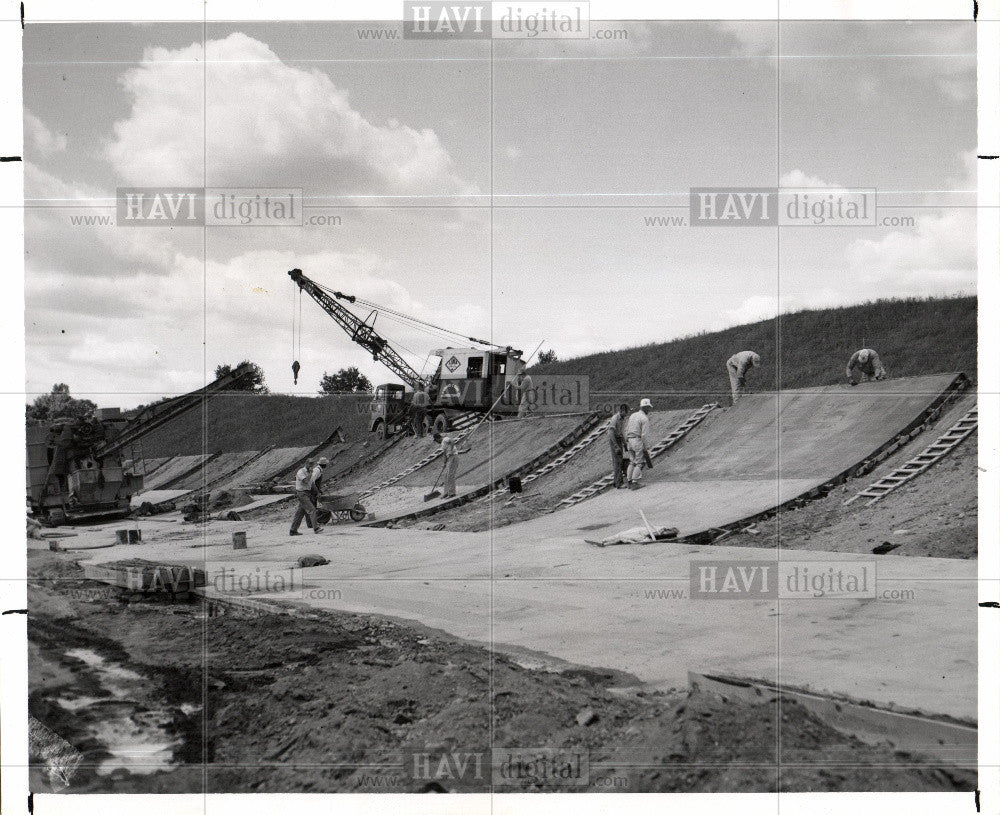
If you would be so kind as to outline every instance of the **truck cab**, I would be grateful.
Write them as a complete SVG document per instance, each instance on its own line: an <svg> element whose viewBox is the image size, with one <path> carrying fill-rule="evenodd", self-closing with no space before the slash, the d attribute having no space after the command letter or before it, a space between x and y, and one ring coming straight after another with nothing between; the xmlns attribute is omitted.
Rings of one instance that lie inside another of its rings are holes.
<svg viewBox="0 0 1000 815"><path fill-rule="evenodd" d="M384 439L400 430L405 424L408 418L410 400L403 385L390 383L377 386L370 405L371 416L369 430L376 433L379 439Z"/></svg>

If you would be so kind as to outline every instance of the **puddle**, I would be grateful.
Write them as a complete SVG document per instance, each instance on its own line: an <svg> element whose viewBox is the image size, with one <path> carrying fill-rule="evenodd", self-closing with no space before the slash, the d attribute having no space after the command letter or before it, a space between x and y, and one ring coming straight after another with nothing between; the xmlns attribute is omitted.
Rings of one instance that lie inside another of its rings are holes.
<svg viewBox="0 0 1000 815"><path fill-rule="evenodd" d="M175 751L183 741L170 732L175 716L168 708L148 709L140 700L146 699L150 691L150 681L138 673L106 659L91 649L78 648L66 651L66 655L84 663L95 673L102 687L110 695L105 697L85 696L59 698L57 702L62 708L76 713L87 712L91 734L110 755L95 768L98 775L106 776L119 769L135 775L144 775L172 768ZM201 711L201 704L183 703L176 708L186 717Z"/></svg>

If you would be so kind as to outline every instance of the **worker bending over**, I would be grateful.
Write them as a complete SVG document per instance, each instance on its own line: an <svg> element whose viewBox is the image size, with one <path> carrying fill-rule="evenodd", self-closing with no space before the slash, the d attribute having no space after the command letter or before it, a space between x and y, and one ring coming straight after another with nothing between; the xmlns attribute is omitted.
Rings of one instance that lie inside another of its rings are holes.
<svg viewBox="0 0 1000 815"><path fill-rule="evenodd" d="M852 386L857 385L859 381L867 381L872 379L880 381L885 379L887 375L886 371L876 351L869 349L862 349L855 352L850 359L846 371L848 381ZM855 372L859 374L855 379Z"/></svg>
<svg viewBox="0 0 1000 815"><path fill-rule="evenodd" d="M445 460L444 471L444 486L442 498L455 497L457 494L456 480L458 467L459 455L469 452L469 448L459 451L457 439L450 436L443 436L436 432L432 439L441 446L441 450Z"/></svg>
<svg viewBox="0 0 1000 815"><path fill-rule="evenodd" d="M640 409L632 414L628 420L625 434L630 458L627 475L629 489L635 490L639 488L646 457L650 448L649 439L649 426L650 422L648 415L652 409L651 401L647 398L643 398L640 403Z"/></svg>
<svg viewBox="0 0 1000 815"><path fill-rule="evenodd" d="M308 461L296 474L295 490L298 503L292 522L289 534L293 536L301 534L298 530L303 519L307 519L307 525L313 529L314 533L319 533L322 529L318 522L317 515L317 503L324 471L329 462L327 458L321 457L311 469Z"/></svg>
<svg viewBox="0 0 1000 815"><path fill-rule="evenodd" d="M726 364L731 385L732 401L734 405L746 390L745 378L749 369L760 366L760 356L752 351L741 351L730 357Z"/></svg>
<svg viewBox="0 0 1000 815"><path fill-rule="evenodd" d="M616 489L625 486L627 467L625 463L626 445L625 435L628 418L628 404L621 404L618 412L613 415L608 427L608 436L613 467L614 485Z"/></svg>

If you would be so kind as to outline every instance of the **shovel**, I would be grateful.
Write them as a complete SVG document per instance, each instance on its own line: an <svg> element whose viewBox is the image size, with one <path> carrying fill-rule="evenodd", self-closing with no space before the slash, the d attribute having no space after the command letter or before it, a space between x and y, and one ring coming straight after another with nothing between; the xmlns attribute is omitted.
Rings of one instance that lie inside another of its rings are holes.
<svg viewBox="0 0 1000 815"><path fill-rule="evenodd" d="M441 480L448 465L447 459L432 488L432 491L423 497L423 502L428 502L440 496L440 491L437 487Z"/></svg>

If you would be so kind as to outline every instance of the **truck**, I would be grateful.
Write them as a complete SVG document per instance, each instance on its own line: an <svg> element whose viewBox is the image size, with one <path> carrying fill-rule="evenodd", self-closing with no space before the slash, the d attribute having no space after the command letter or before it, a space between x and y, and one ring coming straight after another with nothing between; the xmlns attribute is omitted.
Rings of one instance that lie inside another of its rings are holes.
<svg viewBox="0 0 1000 815"><path fill-rule="evenodd" d="M351 340L372 353L373 360L380 362L403 382L377 385L370 406L369 430L382 439L405 430L411 421L413 393L418 386L426 387L429 399L426 421L428 429L444 433L459 416L488 413L495 417L517 414L520 400L515 383L516 375L526 368L521 350L470 337L463 337L473 345L439 348L430 352L438 360L433 374L423 378L374 327L375 319L382 307L351 295L329 289L306 276L301 269L291 269L288 274L301 291L307 294L347 333ZM459 337L459 332L437 326L385 309L394 315ZM362 303L371 308L371 313L363 319L342 303Z"/></svg>

